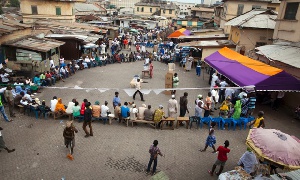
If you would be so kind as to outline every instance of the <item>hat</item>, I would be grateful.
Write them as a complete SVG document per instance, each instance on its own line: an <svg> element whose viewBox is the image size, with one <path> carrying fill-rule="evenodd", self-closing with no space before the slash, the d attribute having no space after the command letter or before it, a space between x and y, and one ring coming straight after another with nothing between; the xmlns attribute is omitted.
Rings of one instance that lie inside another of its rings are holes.
<svg viewBox="0 0 300 180"><path fill-rule="evenodd" d="M147 107L146 104L141 104L143 105L141 106L146 108Z"/></svg>
<svg viewBox="0 0 300 180"><path fill-rule="evenodd" d="M174 98L175 100L175 95L174 94L171 96L173 100Z"/></svg>
<svg viewBox="0 0 300 180"><path fill-rule="evenodd" d="M204 98L203 97L200 93L197 97L200 99Z"/></svg>
<svg viewBox="0 0 300 180"><path fill-rule="evenodd" d="M159 105L159 108L162 109L163 107L163 105Z"/></svg>
<svg viewBox="0 0 300 180"><path fill-rule="evenodd" d="M247 94L245 93L244 92L243 97L247 97Z"/></svg>
<svg viewBox="0 0 300 180"><path fill-rule="evenodd" d="M39 98L36 98L34 99L37 104L40 104L40 102Z"/></svg>
<svg viewBox="0 0 300 180"><path fill-rule="evenodd" d="M95 101L95 105L100 105L100 102L99 101Z"/></svg>
<svg viewBox="0 0 300 180"><path fill-rule="evenodd" d="M136 107L136 104L132 104L133 107Z"/></svg>

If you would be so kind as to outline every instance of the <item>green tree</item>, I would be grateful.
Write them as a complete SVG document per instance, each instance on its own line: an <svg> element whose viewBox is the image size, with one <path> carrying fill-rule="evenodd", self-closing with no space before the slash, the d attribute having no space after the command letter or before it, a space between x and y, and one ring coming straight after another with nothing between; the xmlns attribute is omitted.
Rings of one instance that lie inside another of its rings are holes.
<svg viewBox="0 0 300 180"><path fill-rule="evenodd" d="M0 14L3 14L2 6L0 6Z"/></svg>
<svg viewBox="0 0 300 180"><path fill-rule="evenodd" d="M13 7L20 7L20 3L19 0L10 0L10 6Z"/></svg>

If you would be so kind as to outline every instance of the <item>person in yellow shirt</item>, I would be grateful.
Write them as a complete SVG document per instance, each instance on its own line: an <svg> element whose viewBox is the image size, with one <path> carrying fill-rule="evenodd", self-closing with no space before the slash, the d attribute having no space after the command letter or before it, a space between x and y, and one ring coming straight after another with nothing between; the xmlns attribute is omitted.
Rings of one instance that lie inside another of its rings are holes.
<svg viewBox="0 0 300 180"><path fill-rule="evenodd" d="M253 128L258 128L262 127L263 129L265 126L264 119L263 115L264 117L264 113L263 111L259 111L258 116L254 121L250 123L249 128L250 126L250 129L253 124Z"/></svg>

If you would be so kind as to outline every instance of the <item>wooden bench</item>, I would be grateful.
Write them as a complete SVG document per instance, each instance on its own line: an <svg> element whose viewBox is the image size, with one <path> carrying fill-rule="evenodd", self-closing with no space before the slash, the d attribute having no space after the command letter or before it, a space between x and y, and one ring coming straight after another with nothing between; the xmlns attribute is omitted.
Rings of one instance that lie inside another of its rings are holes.
<svg viewBox="0 0 300 180"><path fill-rule="evenodd" d="M72 120L73 116L72 112L71 114L63 113L63 114L55 112L51 112L53 113L53 116L54 120L62 117L67 116L69 117L69 120Z"/></svg>
<svg viewBox="0 0 300 180"><path fill-rule="evenodd" d="M136 119L138 120L131 120L132 126L133 128L133 124L136 123L141 123L148 124L156 129L156 123L154 121L140 120Z"/></svg>
<svg viewBox="0 0 300 180"><path fill-rule="evenodd" d="M25 109L24 111L24 106L22 105L16 105L19 107L19 111L20 113L24 113Z"/></svg>
<svg viewBox="0 0 300 180"><path fill-rule="evenodd" d="M177 117L176 129L177 128L179 127L179 123L181 122L185 122L186 124L186 129L188 129L189 121L189 117Z"/></svg>
<svg viewBox="0 0 300 180"><path fill-rule="evenodd" d="M93 122L94 121L97 120L101 121L99 120L103 120L103 124L106 124L107 120L109 120L109 117L92 117Z"/></svg>

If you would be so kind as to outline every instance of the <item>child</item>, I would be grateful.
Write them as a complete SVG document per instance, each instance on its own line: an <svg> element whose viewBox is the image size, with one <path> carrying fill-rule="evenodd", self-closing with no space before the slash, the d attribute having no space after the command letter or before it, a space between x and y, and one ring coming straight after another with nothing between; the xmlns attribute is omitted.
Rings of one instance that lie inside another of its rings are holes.
<svg viewBox="0 0 300 180"><path fill-rule="evenodd" d="M156 140L155 139L152 146L151 144L149 151L150 155L150 159L148 165L148 167L146 173L148 174L150 171L151 166L153 161L154 161L153 172L152 170L152 175L155 175L157 163L157 157L158 155L163 156L163 155L160 150L157 146L158 145L158 141Z"/></svg>
<svg viewBox="0 0 300 180"><path fill-rule="evenodd" d="M212 122L211 125L209 132L209 134L206 140L205 148L201 150L200 148L201 153L202 152L206 151L206 150L208 146L213 148L214 151L211 153L215 153L217 152L214 145L216 142L216 137L214 135L214 128L216 124L216 122Z"/></svg>
<svg viewBox="0 0 300 180"><path fill-rule="evenodd" d="M73 153L73 149L75 146L75 133L79 132L78 131L73 124L73 121L67 121L66 124L66 126L63 132L64 140L66 147L67 147L67 149L70 144L71 152L71 156Z"/></svg>
<svg viewBox="0 0 300 180"><path fill-rule="evenodd" d="M211 172L209 169L208 172L212 177L216 168L216 166L220 165L220 168L218 173L216 173L216 175L220 175L224 167L227 160L227 153L231 152L230 151L229 147L228 149L229 143L229 142L227 139L224 144L226 146L219 146L217 150L218 151L219 151L217 160L216 161L213 166Z"/></svg>
<svg viewBox="0 0 300 180"><path fill-rule="evenodd" d="M201 66L199 62L198 61L196 68L196 75L199 76L200 76L201 72Z"/></svg>
<svg viewBox="0 0 300 180"><path fill-rule="evenodd" d="M263 111L259 111L258 116L254 121L250 123L249 128L250 126L250 129L253 124L253 128L258 128L262 127L263 129L265 126L264 119L263 115L264 117L264 113Z"/></svg>

